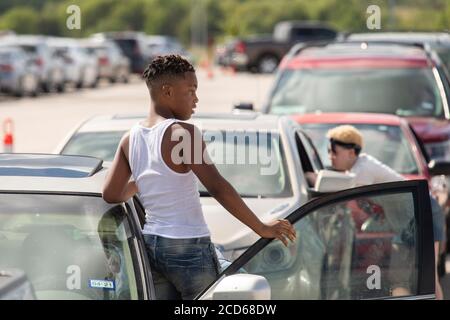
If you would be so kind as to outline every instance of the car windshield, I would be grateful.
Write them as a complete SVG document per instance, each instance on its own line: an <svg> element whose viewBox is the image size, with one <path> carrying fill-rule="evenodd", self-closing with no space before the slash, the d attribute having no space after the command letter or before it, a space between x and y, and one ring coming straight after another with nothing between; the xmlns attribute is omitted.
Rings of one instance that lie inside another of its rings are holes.
<svg viewBox="0 0 450 320"><path fill-rule="evenodd" d="M17 268L25 271L34 288L38 299L76 300L80 299L105 300L128 299L138 299L139 288L137 284L132 255L129 244L130 234L126 211L119 205L108 205L99 197L64 195L22 194L0 194L0 266L8 268Z"/></svg>
<svg viewBox="0 0 450 320"><path fill-rule="evenodd" d="M235 188L242 196L253 197L281 197L288 196L292 193L286 164L283 159L284 155L283 149L280 143L278 134L213 131L204 131L203 135L211 158L219 171ZM63 149L61 154L72 155L88 155L108 161L112 161L121 138L126 131L117 131L113 132L94 132L78 133L74 135ZM199 190L202 195L207 195L206 188L199 182Z"/></svg>
<svg viewBox="0 0 450 320"><path fill-rule="evenodd" d="M399 126L395 126L364 124L351 124L360 131L363 136L364 142L364 146L361 152L369 154L401 174L418 174L418 166L413 155L410 144ZM302 124L302 128L306 131L315 145L325 166L332 166L329 158L327 149L328 141L326 137L327 131L339 125L340 124Z"/></svg>
<svg viewBox="0 0 450 320"><path fill-rule="evenodd" d="M270 102L271 113L279 114L325 112L366 112L395 114L401 116L427 116L438 117L443 116L443 106L438 85L431 68L403 68L381 69L370 68L322 69L310 69L288 70L284 71L272 95Z"/></svg>
<svg viewBox="0 0 450 320"><path fill-rule="evenodd" d="M113 161L117 147L125 131L111 131L109 132L83 132L75 134L69 141L61 152L61 154L70 155L87 155L102 159L106 161Z"/></svg>
<svg viewBox="0 0 450 320"><path fill-rule="evenodd" d="M275 133L265 132L211 131L206 131L203 135L211 159L215 164L218 170L221 174L238 192L243 197L283 197L292 195L290 182L286 163L284 159L284 154L279 135ZM199 188L201 195L207 195L206 188L199 182Z"/></svg>

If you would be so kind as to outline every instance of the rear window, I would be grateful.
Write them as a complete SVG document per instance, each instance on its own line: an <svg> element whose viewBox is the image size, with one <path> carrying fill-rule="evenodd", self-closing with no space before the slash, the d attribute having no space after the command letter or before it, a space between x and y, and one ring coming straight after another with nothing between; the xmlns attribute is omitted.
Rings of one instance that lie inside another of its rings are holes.
<svg viewBox="0 0 450 320"><path fill-rule="evenodd" d="M138 299L143 289L136 275L132 247L133 243L126 211L122 205L108 205L99 197L58 195L16 194L0 194L0 266L24 270L34 289L37 298L45 300L109 300Z"/></svg>
<svg viewBox="0 0 450 320"><path fill-rule="evenodd" d="M10 61L12 57L11 53L9 52L0 52L0 62L6 61Z"/></svg>
<svg viewBox="0 0 450 320"><path fill-rule="evenodd" d="M33 54L37 53L37 48L36 46L28 45L21 45L20 47L25 51L28 53Z"/></svg>
<svg viewBox="0 0 450 320"><path fill-rule="evenodd" d="M336 68L328 69L312 69L284 70L270 99L271 112L277 114L324 112L365 112L394 114L401 116L420 116L443 117L443 104L436 79L431 68L356 68L340 69Z"/></svg>
<svg viewBox="0 0 450 320"><path fill-rule="evenodd" d="M130 55L130 54L134 54L137 47L137 41L133 39L115 39L115 41L119 46L125 54Z"/></svg>

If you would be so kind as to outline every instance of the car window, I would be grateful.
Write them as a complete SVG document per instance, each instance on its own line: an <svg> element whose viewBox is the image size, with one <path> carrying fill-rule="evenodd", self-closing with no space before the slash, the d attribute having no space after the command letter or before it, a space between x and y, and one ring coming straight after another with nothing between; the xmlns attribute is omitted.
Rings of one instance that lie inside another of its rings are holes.
<svg viewBox="0 0 450 320"><path fill-rule="evenodd" d="M282 73L270 100L271 113L279 114L325 112L366 112L395 114L401 116L426 116L439 117L443 116L443 105L438 85L431 68L394 68L390 69L364 68L330 69L321 68L311 69L286 70Z"/></svg>
<svg viewBox="0 0 450 320"><path fill-rule="evenodd" d="M299 130L296 135L297 145L302 165L304 171L317 172L324 168L319 154L318 153L310 138L307 136L303 130Z"/></svg>
<svg viewBox="0 0 450 320"><path fill-rule="evenodd" d="M65 146L61 152L61 154L70 155L86 155L102 159L106 161L112 161L121 138L125 133L125 131L112 131L108 132L86 132L76 133Z"/></svg>
<svg viewBox="0 0 450 320"><path fill-rule="evenodd" d="M270 284L272 299L311 299L318 300L361 299L372 299L405 296L429 295L434 293L433 260L433 236L429 231L432 227L431 216L424 214L430 211L429 197L426 181L407 181L359 188L342 192L312 201L288 217L293 222L297 235L295 242L286 247L279 241L260 240L229 267L223 274L230 275L239 271L264 276ZM427 279L423 278L424 269L431 273ZM214 284L208 291L214 290Z"/></svg>
<svg viewBox="0 0 450 320"><path fill-rule="evenodd" d="M29 45L20 45L21 48L26 52L30 54L34 54L38 53L38 49L37 46Z"/></svg>
<svg viewBox="0 0 450 320"><path fill-rule="evenodd" d="M450 70L450 48L448 47L438 47L434 48L437 53L447 69L448 70Z"/></svg>
<svg viewBox="0 0 450 320"><path fill-rule="evenodd" d="M351 124L360 131L363 136L364 144L362 151L364 153L369 154L401 174L419 174L419 167L413 153L411 144L399 126L378 125L364 124ZM325 166L331 166L331 162L329 158L327 149L328 143L326 135L329 130L340 124L302 124L302 128L308 133L315 145Z"/></svg>
<svg viewBox="0 0 450 320"><path fill-rule="evenodd" d="M21 269L25 271L35 290L37 299L63 299L76 300L80 299L103 300L138 299L142 294L141 284L136 281L135 260L133 254L130 227L124 207L120 205L108 205L99 197L63 195L25 194L0 194L0 266Z"/></svg>
<svg viewBox="0 0 450 320"><path fill-rule="evenodd" d="M137 54L138 43L136 40L132 39L115 39L114 41L116 42L121 49L126 55L130 55Z"/></svg>
<svg viewBox="0 0 450 320"><path fill-rule="evenodd" d="M225 179L231 183L241 196L254 197L287 197L292 195L292 189L290 184L289 175L283 149L279 135L275 133L266 132L212 131L205 131L203 135L211 159L215 164L219 172L223 175ZM207 192L205 187L199 182L199 189L201 194Z"/></svg>
<svg viewBox="0 0 450 320"><path fill-rule="evenodd" d="M0 62L5 62L5 61L7 62L11 60L12 56L11 52L0 52Z"/></svg>

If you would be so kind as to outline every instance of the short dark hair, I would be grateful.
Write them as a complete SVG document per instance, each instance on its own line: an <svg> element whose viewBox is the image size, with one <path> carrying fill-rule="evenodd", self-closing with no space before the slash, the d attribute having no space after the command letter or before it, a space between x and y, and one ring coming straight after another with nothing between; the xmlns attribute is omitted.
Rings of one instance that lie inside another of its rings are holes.
<svg viewBox="0 0 450 320"><path fill-rule="evenodd" d="M185 72L195 72L195 70L191 63L179 55L175 55L170 55L158 56L154 58L144 71L142 76L146 83L149 88L153 86L161 80L165 80L171 77L184 77Z"/></svg>

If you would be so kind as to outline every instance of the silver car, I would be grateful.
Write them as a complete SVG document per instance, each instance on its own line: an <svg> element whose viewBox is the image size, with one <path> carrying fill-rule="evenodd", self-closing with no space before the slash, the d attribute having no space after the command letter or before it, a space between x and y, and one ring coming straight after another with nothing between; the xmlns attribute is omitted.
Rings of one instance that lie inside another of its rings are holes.
<svg viewBox="0 0 450 320"><path fill-rule="evenodd" d="M155 57L159 55L176 54L183 56L187 60L192 62L192 57L191 55L176 38L168 36L158 35L152 35L150 36L146 36L145 40L147 56L148 56L151 62Z"/></svg>
<svg viewBox="0 0 450 320"><path fill-rule="evenodd" d="M305 175L305 171L318 171L323 168L319 157L310 141L295 122L288 118L254 113L243 113L241 114L194 114L191 121L202 130L210 154L219 156L214 161L219 171L237 190L251 209L263 220L269 220L286 217L293 209L307 202L312 197ZM111 116L98 116L87 121L70 133L54 152L69 155L86 155L101 158L107 161L112 161L119 142L124 133L145 116L124 114ZM199 190L206 221L212 232L212 239L215 244L221 246L224 257L229 260L234 260L257 239L257 235L227 212L215 199L210 196L205 188L200 183ZM258 157L247 160L238 158L248 153ZM237 139L235 144L229 139Z"/></svg>
<svg viewBox="0 0 450 320"><path fill-rule="evenodd" d="M432 299L434 295L434 267L432 225L427 183L423 181L403 181L387 184L367 186L323 196L291 210L286 218L296 227L297 239L286 248L281 242L261 238L225 270L197 297L197 299L276 299L387 299L400 298L394 295L398 287L404 288L402 299ZM154 299L158 287L154 285L141 231L144 211L137 196L123 203L107 204L100 196L107 170L99 159L77 156L0 154L0 267L24 270L33 287L36 299L103 300L136 299ZM366 210L359 215L354 215L354 207L363 201L372 205L360 205ZM229 233L231 237L240 237L240 228Z"/></svg>
<svg viewBox="0 0 450 320"><path fill-rule="evenodd" d="M89 54L86 48L82 47L75 39L65 38L56 38L52 37L47 40L49 47L53 49L59 57L63 58L64 64L64 71L65 81L73 84L76 88L89 87L96 87L98 79L98 61L94 55Z"/></svg>
<svg viewBox="0 0 450 320"><path fill-rule="evenodd" d="M58 92L63 92L65 88L64 68L63 61L52 48L48 46L46 37L37 35L18 35L16 36L12 36L5 40L5 43L11 44L19 46L32 56L37 67L40 85L41 89L45 92L57 91Z"/></svg>
<svg viewBox="0 0 450 320"><path fill-rule="evenodd" d="M127 57L122 52L120 48L114 41L107 39L93 38L87 39L80 42L84 48L97 57L98 61L98 77L108 79L111 83L118 82L122 82L126 83L129 81L130 73L130 63Z"/></svg>
<svg viewBox="0 0 450 320"><path fill-rule="evenodd" d="M37 96L39 89L39 82L37 66L35 64L33 60L21 47L15 46L0 46L0 91L12 94L18 97L25 96Z"/></svg>

